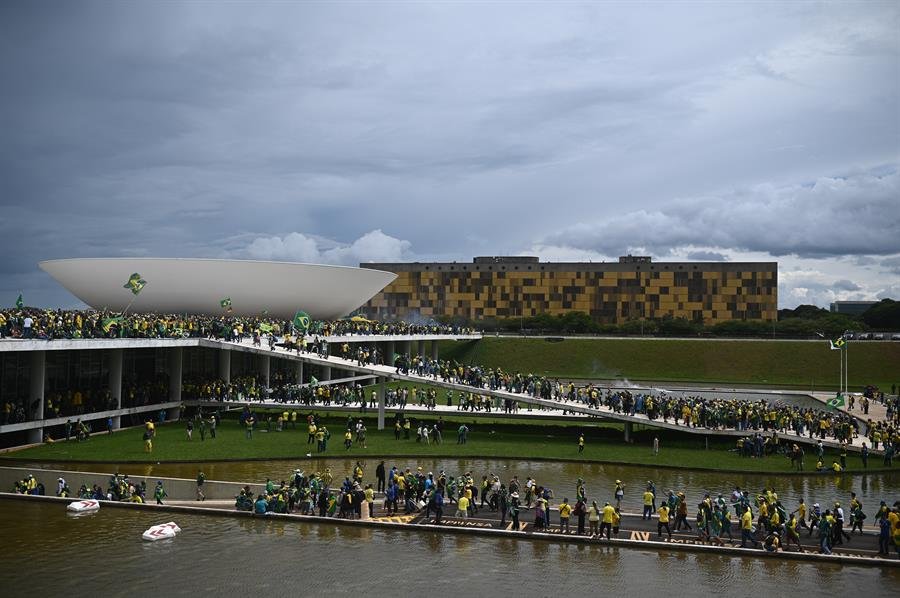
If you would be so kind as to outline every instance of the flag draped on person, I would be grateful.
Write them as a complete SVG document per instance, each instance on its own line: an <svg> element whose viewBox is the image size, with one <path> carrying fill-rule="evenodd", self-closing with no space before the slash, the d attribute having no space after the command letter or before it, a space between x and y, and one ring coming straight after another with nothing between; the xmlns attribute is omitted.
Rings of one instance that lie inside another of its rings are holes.
<svg viewBox="0 0 900 598"><path fill-rule="evenodd" d="M294 317L292 322L295 329L305 334L309 329L311 321L309 314L303 311L297 311Z"/></svg>
<svg viewBox="0 0 900 598"><path fill-rule="evenodd" d="M830 350L841 350L847 342L843 338L839 338L833 341L830 341Z"/></svg>
<svg viewBox="0 0 900 598"><path fill-rule="evenodd" d="M15 303L16 308L20 309L24 307L24 302L22 293L20 293Z"/></svg>
<svg viewBox="0 0 900 598"><path fill-rule="evenodd" d="M220 306L227 312L233 311L232 305L232 301L230 297L227 297L220 300Z"/></svg>
<svg viewBox="0 0 900 598"><path fill-rule="evenodd" d="M315 376L311 376L310 379L310 385L313 386L317 386L319 382L317 378Z"/></svg>
<svg viewBox="0 0 900 598"><path fill-rule="evenodd" d="M123 288L130 289L134 295L138 295L145 286L146 286L147 282L146 280L142 279L139 273L133 273L123 287Z"/></svg>
<svg viewBox="0 0 900 598"><path fill-rule="evenodd" d="M101 320L101 327L104 332L108 333L113 325L121 325L124 321L124 316L115 316L113 317L105 318Z"/></svg>

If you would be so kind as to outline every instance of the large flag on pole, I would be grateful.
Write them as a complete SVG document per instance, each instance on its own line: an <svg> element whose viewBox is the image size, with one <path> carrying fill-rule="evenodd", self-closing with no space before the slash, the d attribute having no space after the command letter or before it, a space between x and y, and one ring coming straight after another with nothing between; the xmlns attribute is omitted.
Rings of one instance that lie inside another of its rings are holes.
<svg viewBox="0 0 900 598"><path fill-rule="evenodd" d="M232 305L232 301L229 296L220 300L220 305L227 313L233 311Z"/></svg>
<svg viewBox="0 0 900 598"><path fill-rule="evenodd" d="M101 321L101 327L104 332L108 333L113 325L121 325L124 321L124 317L120 316L116 316L114 317L106 318Z"/></svg>
<svg viewBox="0 0 900 598"><path fill-rule="evenodd" d="M298 331L304 334L308 331L311 323L311 318L306 312L302 311L297 311L292 321L294 328Z"/></svg>
<svg viewBox="0 0 900 598"><path fill-rule="evenodd" d="M146 286L147 282L146 280L142 279L139 273L133 273L123 287L123 288L130 289L134 295L138 295L145 286Z"/></svg>
<svg viewBox="0 0 900 598"><path fill-rule="evenodd" d="M831 399L826 402L826 406L830 409L836 409L845 406L845 401L844 396L840 393L838 393L835 398Z"/></svg>
<svg viewBox="0 0 900 598"><path fill-rule="evenodd" d="M841 350L847 342L843 338L839 338L833 341L830 341L830 350Z"/></svg>
<svg viewBox="0 0 900 598"><path fill-rule="evenodd" d="M15 303L16 308L22 309L24 306L23 295L20 293Z"/></svg>

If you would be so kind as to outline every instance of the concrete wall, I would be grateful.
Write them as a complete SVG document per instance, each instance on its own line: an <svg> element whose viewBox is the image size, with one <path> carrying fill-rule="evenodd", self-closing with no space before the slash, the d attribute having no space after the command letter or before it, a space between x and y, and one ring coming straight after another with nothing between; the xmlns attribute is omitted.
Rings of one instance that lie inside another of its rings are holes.
<svg viewBox="0 0 900 598"><path fill-rule="evenodd" d="M47 495L55 495L59 476L64 478L73 494L77 495L78 490L83 483L90 487L95 483L101 486L105 491L108 487L111 474L107 473L14 467L0 467L0 491L13 492L16 482L30 474L34 475L37 481L44 484ZM148 500L152 498L153 491L158 480L162 481L170 500L195 500L197 487L195 480L189 480L154 476L150 477L129 474L129 479L136 485L146 480ZM203 486L203 492L208 500L233 500L243 487L243 483L215 481L207 480ZM256 494L264 488L264 484L251 485L251 490Z"/></svg>

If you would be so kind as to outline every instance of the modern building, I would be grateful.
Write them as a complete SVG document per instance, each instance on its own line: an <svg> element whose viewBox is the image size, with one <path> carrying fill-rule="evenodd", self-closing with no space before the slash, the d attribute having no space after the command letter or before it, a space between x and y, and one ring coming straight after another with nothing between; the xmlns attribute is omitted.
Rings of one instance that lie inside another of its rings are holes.
<svg viewBox="0 0 900 598"><path fill-rule="evenodd" d="M613 263L541 263L537 257L475 257L472 263L370 263L360 267L397 273L397 278L369 301L364 308L372 317L403 318L449 316L474 320L519 318L545 314L557 315L575 311L583 312L599 323L620 323L635 319L654 319L670 316L711 324L734 320L754 320L773 321L777 320L777 262L655 262L647 256L625 256Z"/></svg>
<svg viewBox="0 0 900 598"><path fill-rule="evenodd" d="M879 303L875 301L837 301L830 304L830 312L852 316L857 316L861 315L871 307Z"/></svg>
<svg viewBox="0 0 900 598"><path fill-rule="evenodd" d="M265 312L276 318L291 319L298 310L306 311L312 318L326 320L344 316L356 309L396 277L393 273L351 267L266 261L208 259L130 258L97 258L93 259L66 259L43 261L39 265L69 291L92 308L120 311L129 306L134 311L187 314L223 313L222 301L228 299L229 314L243 316L259 315ZM136 272L146 283L138 295L134 295L124 284Z"/></svg>

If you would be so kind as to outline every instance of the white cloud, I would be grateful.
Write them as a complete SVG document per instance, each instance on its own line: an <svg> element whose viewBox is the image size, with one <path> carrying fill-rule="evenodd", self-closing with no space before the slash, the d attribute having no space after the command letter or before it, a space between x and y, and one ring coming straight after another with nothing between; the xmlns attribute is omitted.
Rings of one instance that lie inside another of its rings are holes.
<svg viewBox="0 0 900 598"><path fill-rule="evenodd" d="M412 259L409 242L388 235L378 228L363 235L348 245L327 239L316 238L296 231L281 237L277 236L256 238L244 248L231 252L235 255L263 260L279 260L309 263L319 263L354 266L366 262L398 262Z"/></svg>

